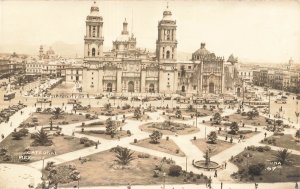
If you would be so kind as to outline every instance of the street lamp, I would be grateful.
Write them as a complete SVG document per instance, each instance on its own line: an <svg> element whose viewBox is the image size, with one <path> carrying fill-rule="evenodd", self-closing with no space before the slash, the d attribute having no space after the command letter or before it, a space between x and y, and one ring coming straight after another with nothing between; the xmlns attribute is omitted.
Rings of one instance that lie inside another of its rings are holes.
<svg viewBox="0 0 300 189"><path fill-rule="evenodd" d="M166 173L164 171L163 176L163 189L165 189L165 183Z"/></svg>

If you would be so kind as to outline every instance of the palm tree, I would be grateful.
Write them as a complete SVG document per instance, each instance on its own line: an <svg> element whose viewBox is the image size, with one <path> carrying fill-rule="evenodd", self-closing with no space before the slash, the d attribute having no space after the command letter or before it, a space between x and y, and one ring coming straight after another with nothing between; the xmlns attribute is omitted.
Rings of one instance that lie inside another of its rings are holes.
<svg viewBox="0 0 300 189"><path fill-rule="evenodd" d="M133 155L134 153L135 152L131 152L131 150L127 148L119 147L121 148L117 148L119 149L115 151L116 155L115 156L117 159L115 161L122 165L126 165L131 162L131 161L135 159Z"/></svg>
<svg viewBox="0 0 300 189"><path fill-rule="evenodd" d="M181 118L182 116L181 110L177 109L175 113L176 118Z"/></svg>
<svg viewBox="0 0 300 189"><path fill-rule="evenodd" d="M53 113L54 114L54 118L56 119L60 118L59 117L62 113L62 109L58 107L56 107Z"/></svg>
<svg viewBox="0 0 300 189"><path fill-rule="evenodd" d="M292 162L292 160L290 156L291 156L291 153L287 151L289 150L287 149L280 149L282 150L278 150L276 154L274 156L276 161L280 162L283 166L283 164L288 164Z"/></svg>
<svg viewBox="0 0 300 189"><path fill-rule="evenodd" d="M230 126L230 133L233 134L237 134L238 130L239 130L239 126L237 122L232 122Z"/></svg>
<svg viewBox="0 0 300 189"><path fill-rule="evenodd" d="M53 143L51 139L49 137L48 133L43 130L45 129L42 129L35 134L34 135L34 144L43 146L46 145L51 145Z"/></svg>

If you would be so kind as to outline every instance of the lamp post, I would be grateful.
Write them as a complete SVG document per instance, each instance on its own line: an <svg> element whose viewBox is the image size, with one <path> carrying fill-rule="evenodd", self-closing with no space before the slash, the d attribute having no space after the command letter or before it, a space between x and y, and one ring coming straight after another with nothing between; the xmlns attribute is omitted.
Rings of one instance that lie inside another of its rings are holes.
<svg viewBox="0 0 300 189"><path fill-rule="evenodd" d="M165 189L165 183L166 173L164 171L163 176L163 189Z"/></svg>
<svg viewBox="0 0 300 189"><path fill-rule="evenodd" d="M297 108L296 106L297 111L295 113L297 120L297 126L298 124L299 113L298 108L298 101L297 99L296 104Z"/></svg>

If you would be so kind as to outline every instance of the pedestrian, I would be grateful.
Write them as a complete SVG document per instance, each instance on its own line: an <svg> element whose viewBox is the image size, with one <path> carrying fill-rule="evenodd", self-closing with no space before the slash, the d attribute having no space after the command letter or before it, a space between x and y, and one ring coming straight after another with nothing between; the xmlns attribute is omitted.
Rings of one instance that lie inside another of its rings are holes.
<svg viewBox="0 0 300 189"><path fill-rule="evenodd" d="M298 189L298 183L296 181L295 188L296 189Z"/></svg>
<svg viewBox="0 0 300 189"><path fill-rule="evenodd" d="M95 149L98 149L98 143L95 144Z"/></svg>
<svg viewBox="0 0 300 189"><path fill-rule="evenodd" d="M132 184L128 183L127 189L131 189L131 185Z"/></svg>
<svg viewBox="0 0 300 189"><path fill-rule="evenodd" d="M241 139L242 138L239 138L238 143L240 143Z"/></svg>
<svg viewBox="0 0 300 189"><path fill-rule="evenodd" d="M259 184L255 183L255 189L258 189L258 185Z"/></svg>
<svg viewBox="0 0 300 189"><path fill-rule="evenodd" d="M1 135L2 141L4 139L4 135L2 133Z"/></svg>
<svg viewBox="0 0 300 189"><path fill-rule="evenodd" d="M225 168L226 170L227 164L226 160L224 164Z"/></svg>
<svg viewBox="0 0 300 189"><path fill-rule="evenodd" d="M217 177L217 170L215 170L214 177Z"/></svg>
<svg viewBox="0 0 300 189"><path fill-rule="evenodd" d="M12 121L10 124L10 127L12 127Z"/></svg>

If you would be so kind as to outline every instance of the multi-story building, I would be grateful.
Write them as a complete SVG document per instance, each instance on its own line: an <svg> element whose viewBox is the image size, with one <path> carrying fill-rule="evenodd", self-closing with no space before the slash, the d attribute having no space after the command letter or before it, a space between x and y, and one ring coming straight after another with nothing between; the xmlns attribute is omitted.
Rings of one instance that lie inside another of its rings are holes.
<svg viewBox="0 0 300 189"><path fill-rule="evenodd" d="M128 24L126 20L123 23L123 29L119 37L114 40L112 46L112 50L108 52L103 52L103 28L104 18L100 15L98 6L94 3L90 9L90 13L86 19L86 33L84 37L84 61L83 66L70 66L66 68L66 81L80 83L84 92L93 93L109 92L122 93L158 93L176 93L174 92L201 94L210 93L216 94L224 92L224 58L218 56L206 50L204 42L199 49L194 52L190 61L183 61L177 60L177 45L178 43L176 35L177 29L176 21L172 17L172 12L167 8L163 13L163 18L158 23L158 36L156 42L156 50L155 54L151 53L144 49L136 48L136 42L137 40L134 35L128 31Z"/></svg>

